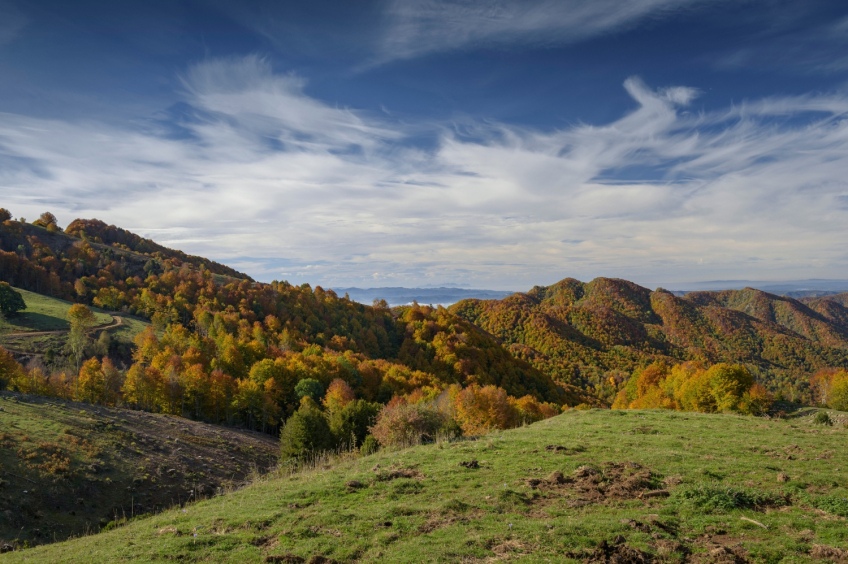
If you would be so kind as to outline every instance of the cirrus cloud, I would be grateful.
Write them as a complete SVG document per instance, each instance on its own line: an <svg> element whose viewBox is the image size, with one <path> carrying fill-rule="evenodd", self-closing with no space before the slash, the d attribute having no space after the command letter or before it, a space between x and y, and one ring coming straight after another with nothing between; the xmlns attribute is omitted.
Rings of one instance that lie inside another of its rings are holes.
<svg viewBox="0 0 848 564"><path fill-rule="evenodd" d="M634 77L623 85L638 107L610 123L577 125L550 132L507 124L469 123L458 129L448 124L407 123L353 109L337 107L309 96L304 78L276 72L261 58L213 59L190 68L183 78L185 107L176 122L116 125L90 121L51 120L0 113L0 182L5 207L31 218L48 208L66 222L75 217L98 217L184 250L222 260L261 279L284 278L328 285L420 285L450 281L494 288L519 289L569 276L615 275L646 282L726 278L840 277L848 263L842 243L848 208L848 94L836 93L754 100L713 112L693 112L698 91L683 86L653 89ZM432 140L427 149L412 141L425 131Z"/></svg>

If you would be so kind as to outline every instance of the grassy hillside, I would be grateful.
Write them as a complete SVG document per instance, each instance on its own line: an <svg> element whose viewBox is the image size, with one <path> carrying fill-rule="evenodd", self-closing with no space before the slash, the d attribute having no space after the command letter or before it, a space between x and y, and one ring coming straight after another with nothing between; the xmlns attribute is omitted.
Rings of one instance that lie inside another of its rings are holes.
<svg viewBox="0 0 848 564"><path fill-rule="evenodd" d="M69 326L67 312L73 303L67 301L16 288L25 301L27 308L16 315L7 319L0 319L0 335L11 333L57 331L67 330ZM106 325L113 321L112 316L100 310L94 309L97 324Z"/></svg>
<svg viewBox="0 0 848 564"><path fill-rule="evenodd" d="M67 367L66 354L67 332L69 328L67 313L72 303L64 300L16 288L24 298L27 308L16 315L7 319L0 318L0 345L15 354L24 362L34 358L40 359L49 368L61 369ZM149 322L124 313L112 315L98 308L91 308L95 315L97 325L91 332L92 339L97 339L101 332L100 328L106 328L108 339L98 352L102 355L107 353L122 364L130 363L134 337L148 326Z"/></svg>
<svg viewBox="0 0 848 564"><path fill-rule="evenodd" d="M34 544L49 542L99 530L112 521L169 507L197 496L208 496L245 479L257 469L266 470L277 461L278 443L266 435L217 427L173 417L0 392L0 541Z"/></svg>
<svg viewBox="0 0 848 564"><path fill-rule="evenodd" d="M106 533L5 555L7 562L61 561L66 562L286 562L375 561L394 562L563 561L622 562L772 562L837 561L848 556L848 453L845 449L847 414L831 414L832 425L815 424L812 411L789 420L767 420L734 416L662 412L575 410L531 426L464 441L424 446L352 459L302 473L266 478L243 490L139 520Z"/></svg>

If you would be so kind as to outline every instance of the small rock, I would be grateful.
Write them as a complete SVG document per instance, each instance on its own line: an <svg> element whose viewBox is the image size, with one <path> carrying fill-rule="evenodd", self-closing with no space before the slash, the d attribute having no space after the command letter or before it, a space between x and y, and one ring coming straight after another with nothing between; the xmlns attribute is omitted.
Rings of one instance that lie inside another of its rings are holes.
<svg viewBox="0 0 848 564"><path fill-rule="evenodd" d="M783 483L788 482L790 479L789 475L783 472L781 472L777 474L777 481Z"/></svg>

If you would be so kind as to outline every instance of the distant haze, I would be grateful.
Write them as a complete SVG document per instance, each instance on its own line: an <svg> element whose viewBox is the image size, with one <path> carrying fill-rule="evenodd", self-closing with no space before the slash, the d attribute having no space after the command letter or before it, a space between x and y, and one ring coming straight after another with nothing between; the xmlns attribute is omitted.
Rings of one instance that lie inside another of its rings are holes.
<svg viewBox="0 0 848 564"><path fill-rule="evenodd" d="M332 288L340 296L347 294L353 301L370 305L376 300L384 299L391 306L404 305L416 302L422 305L438 305L447 306L464 299L501 299L516 292L494 290L457 288L453 287L421 288L389 287L368 288ZM848 280L835 280L812 279L792 281L765 281L743 280L709 281L660 285L667 290L681 294L693 291L714 291L740 289L750 287L774 294L795 297L820 296L844 292L848 292ZM525 292L531 288L522 288L520 292Z"/></svg>
<svg viewBox="0 0 848 564"><path fill-rule="evenodd" d="M508 291L501 291L455 288L418 288L386 287L384 288L332 288L339 295L348 294L353 301L370 305L376 300L384 299L391 306L404 305L416 302L422 305L438 305L447 306L464 299L501 299L513 293Z"/></svg>

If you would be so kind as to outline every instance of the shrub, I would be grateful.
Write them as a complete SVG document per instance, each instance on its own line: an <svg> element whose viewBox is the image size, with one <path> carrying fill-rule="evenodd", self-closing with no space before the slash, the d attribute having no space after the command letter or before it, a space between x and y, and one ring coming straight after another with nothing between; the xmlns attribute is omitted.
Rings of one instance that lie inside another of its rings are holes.
<svg viewBox="0 0 848 564"><path fill-rule="evenodd" d="M455 397L454 404L457 421L466 435L477 435L484 434L493 429L504 429L517 426L519 422L519 413L504 389L492 385L481 387L477 385L472 385L460 391Z"/></svg>
<svg viewBox="0 0 848 564"><path fill-rule="evenodd" d="M23 379L25 375L24 369L5 348L0 347L0 390L3 390L13 382Z"/></svg>
<svg viewBox="0 0 848 564"><path fill-rule="evenodd" d="M813 419L813 423L820 425L832 426L833 422L828 413L823 411L819 411Z"/></svg>
<svg viewBox="0 0 848 564"><path fill-rule="evenodd" d="M422 404L409 404L402 402L396 402L385 406L377 416L376 422L370 429L371 433L382 446L402 446L432 441L443 427L448 423L446 416L432 407Z"/></svg>
<svg viewBox="0 0 848 564"><path fill-rule="evenodd" d="M365 438L360 449L360 453L364 456L372 454L378 451L379 447L379 444L377 440L374 436L369 434Z"/></svg>

